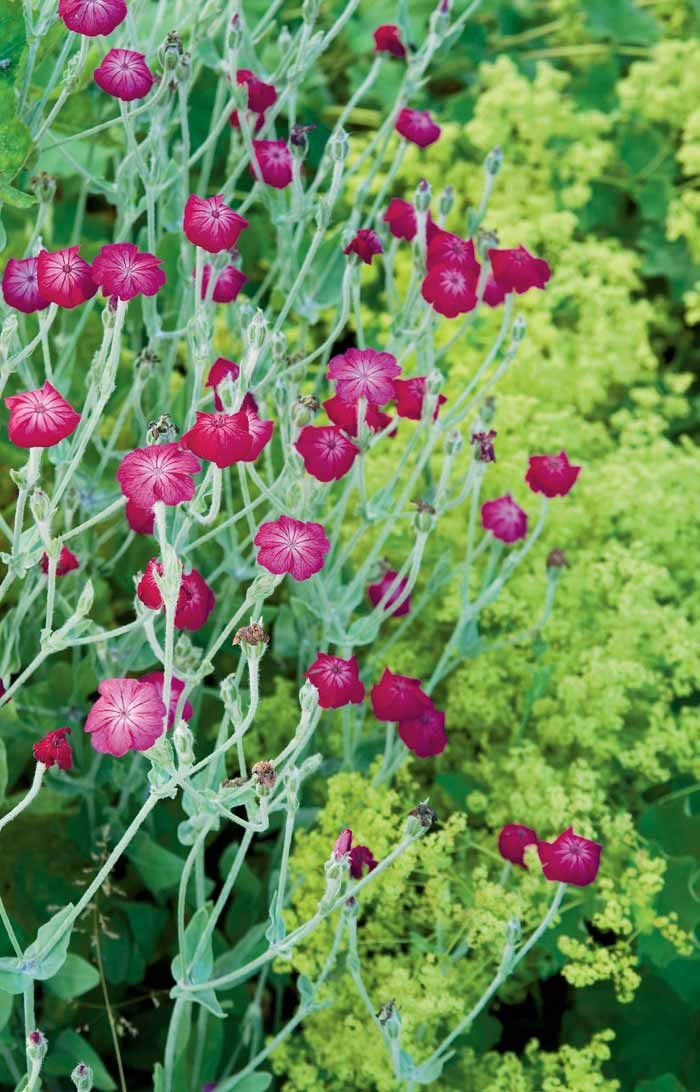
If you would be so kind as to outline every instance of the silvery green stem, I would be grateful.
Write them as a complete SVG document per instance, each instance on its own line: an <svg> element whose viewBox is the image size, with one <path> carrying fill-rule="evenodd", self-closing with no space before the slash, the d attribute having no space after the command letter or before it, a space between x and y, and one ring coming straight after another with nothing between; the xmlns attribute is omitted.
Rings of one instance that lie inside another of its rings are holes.
<svg viewBox="0 0 700 1092"><path fill-rule="evenodd" d="M0 818L0 831L9 824L28 807L39 793L45 773L47 769L43 762L37 762L31 787L19 803L15 807Z"/></svg>

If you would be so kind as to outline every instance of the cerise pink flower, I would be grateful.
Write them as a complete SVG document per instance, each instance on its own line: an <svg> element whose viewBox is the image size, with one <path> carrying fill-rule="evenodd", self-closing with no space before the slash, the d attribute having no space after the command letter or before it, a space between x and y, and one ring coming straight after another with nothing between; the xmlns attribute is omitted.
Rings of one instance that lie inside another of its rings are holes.
<svg viewBox="0 0 700 1092"><path fill-rule="evenodd" d="M93 747L96 751L120 757L131 750L138 751L148 750L162 734L166 709L155 687L141 680L125 678L114 678L101 681L98 687L99 697L92 707L85 722L85 731L90 734Z"/></svg>
<svg viewBox="0 0 700 1092"><path fill-rule="evenodd" d="M390 588L394 589L389 596L384 605L384 611L397 617L408 614L410 610L410 595L404 595L408 582L405 577L397 581L398 573L393 570L389 570L384 573L380 581L368 586L368 596L374 608L383 600ZM390 609L400 600L399 604L394 610Z"/></svg>
<svg viewBox="0 0 700 1092"><path fill-rule="evenodd" d="M182 449L176 441L165 444L139 448L127 454L122 460L116 476L124 495L140 508L151 509L158 500L168 505L175 505L192 499L196 490L192 475L202 470L199 461L192 453Z"/></svg>
<svg viewBox="0 0 700 1092"><path fill-rule="evenodd" d="M55 252L41 251L38 256L37 275L38 291L43 298L64 308L71 309L83 303L94 296L97 291L97 286L93 279L90 265L79 256L79 246L74 246Z"/></svg>
<svg viewBox="0 0 700 1092"><path fill-rule="evenodd" d="M427 380L425 376L418 376L407 379L395 379L396 404L397 412L399 417L415 420L421 420L423 407L427 389ZM447 401L446 396L439 394L433 413L433 420L437 419L440 406Z"/></svg>
<svg viewBox="0 0 700 1092"><path fill-rule="evenodd" d="M401 40L399 27L395 25L381 25L375 29L373 36L375 45L373 50L378 53L387 53L398 58L404 58L406 55L406 50Z"/></svg>
<svg viewBox="0 0 700 1092"><path fill-rule="evenodd" d="M110 34L126 17L127 9L124 0L59 0L58 14L68 29L88 37L92 37Z"/></svg>
<svg viewBox="0 0 700 1092"><path fill-rule="evenodd" d="M526 513L518 506L511 495L507 494L499 498L484 503L481 508L482 526L502 542L509 544L525 537L527 533L528 518Z"/></svg>
<svg viewBox="0 0 700 1092"><path fill-rule="evenodd" d="M215 595L201 574L193 568L189 573L183 573L175 613L174 624L176 629L195 631L201 628L206 622L216 603ZM153 610L160 610L163 606L162 595L155 578L156 574L161 578L163 574L163 564L156 558L151 558L148 563L146 569L137 586L137 596L144 605Z"/></svg>
<svg viewBox="0 0 700 1092"><path fill-rule="evenodd" d="M98 86L108 94L123 101L133 101L146 97L154 84L154 77L146 62L144 53L120 48L114 48L109 51L93 74L94 79Z"/></svg>
<svg viewBox="0 0 700 1092"><path fill-rule="evenodd" d="M437 141L442 130L432 119L428 111L422 111L407 108L403 108L399 114L395 126L398 133L406 139L422 148L426 147Z"/></svg>
<svg viewBox="0 0 700 1092"><path fill-rule="evenodd" d="M417 219L414 206L402 199L393 198L386 210L383 217L383 221L388 224L390 232L395 238L411 241L417 233Z"/></svg>
<svg viewBox="0 0 700 1092"><path fill-rule="evenodd" d="M358 663L354 656L346 660L320 651L315 661L305 673L305 677L309 679L318 692L318 704L322 709L338 708L351 704L361 703L365 696L365 688L359 677Z"/></svg>
<svg viewBox="0 0 700 1092"><path fill-rule="evenodd" d="M270 420L264 420L259 417L257 403L249 391L245 396L241 405L241 411L246 413L248 420L248 426L251 439L251 445L249 453L242 461L249 462L254 462L270 440L274 429L274 422Z"/></svg>
<svg viewBox="0 0 700 1092"><path fill-rule="evenodd" d="M141 507L131 500L128 500L125 509L126 518L131 530L138 534L144 535L153 534L155 523L155 515L152 508L145 508Z"/></svg>
<svg viewBox="0 0 700 1092"><path fill-rule="evenodd" d="M319 481L328 482L342 478L351 468L359 450L339 427L335 425L317 427L309 425L302 429L295 443L296 448L302 456L306 470Z"/></svg>
<svg viewBox="0 0 700 1092"><path fill-rule="evenodd" d="M330 420L350 436L356 438L358 431L358 404L344 401L337 393L322 403L325 410ZM375 432L381 431L392 423L392 417L385 413L372 403L367 403L365 411L365 421L370 429Z"/></svg>
<svg viewBox="0 0 700 1092"><path fill-rule="evenodd" d="M229 303L235 301L248 278L243 272L233 265L226 265L217 276L211 297L215 303ZM201 291L201 298L206 300L212 267L206 264L203 268Z"/></svg>
<svg viewBox="0 0 700 1092"><path fill-rule="evenodd" d="M173 675L171 681L167 728L172 730L180 697L185 687L185 683ZM153 671L141 677L140 681L151 684L156 690L162 702L164 687L164 671ZM189 700L185 700L181 715L182 719L188 721L192 718L194 710Z"/></svg>
<svg viewBox="0 0 700 1092"><path fill-rule="evenodd" d="M459 269L469 275L471 281L475 284L480 274L480 265L476 258L474 244L471 239L466 240L448 231L438 229L428 244L426 256L427 270L444 265Z"/></svg>
<svg viewBox="0 0 700 1092"><path fill-rule="evenodd" d="M498 849L501 856L506 860L521 867L526 868L524 861L524 851L527 846L538 842L537 834L535 830L524 825L515 823L505 825L500 832L498 840Z"/></svg>
<svg viewBox="0 0 700 1092"><path fill-rule="evenodd" d="M350 856L349 868L350 876L354 879L361 879L365 870L369 873L375 869L378 863L369 848L363 845L354 846L350 851Z"/></svg>
<svg viewBox="0 0 700 1092"><path fill-rule="evenodd" d="M432 700L421 688L421 680L392 673L389 668L385 668L380 681L371 688L370 696L374 715L379 721L393 721L412 720L425 711L433 708Z"/></svg>
<svg viewBox="0 0 700 1092"><path fill-rule="evenodd" d="M428 708L421 711L416 717L400 720L397 727L398 734L403 742L417 757L424 758L435 756L443 752L447 743L447 737L445 729L445 713L432 708Z"/></svg>
<svg viewBox="0 0 700 1092"><path fill-rule="evenodd" d="M477 305L477 278L470 272L451 265L434 265L427 273L422 283L421 294L437 313L449 318L470 312Z"/></svg>
<svg viewBox="0 0 700 1092"><path fill-rule="evenodd" d="M394 378L400 374L401 368L392 354L375 350L370 348L364 349L350 348L345 353L333 357L330 361L326 377L336 382L336 392L343 401L356 404L362 397L374 405L381 406L395 397Z"/></svg>
<svg viewBox="0 0 700 1092"><path fill-rule="evenodd" d="M380 239L376 232L371 229L359 229L356 234L350 242L344 249L346 255L353 253L357 255L363 263L370 265L374 255L383 253L383 247Z"/></svg>
<svg viewBox="0 0 700 1092"><path fill-rule="evenodd" d="M56 576L61 577L74 570L80 568L80 563L75 554L65 546L62 546L59 556L56 568ZM43 573L47 574L49 570L49 558L45 551L40 560L40 568Z"/></svg>
<svg viewBox="0 0 700 1092"><path fill-rule="evenodd" d="M127 301L139 295L154 296L165 283L166 277L159 258L147 252L140 252L134 244L128 243L104 244L92 264L92 276L95 283L99 284L105 297L115 296L122 301Z"/></svg>
<svg viewBox="0 0 700 1092"><path fill-rule="evenodd" d="M2 291L5 302L11 307L23 313L28 314L43 310L49 306L49 300L44 298L39 291L38 284L38 258L31 257L23 259L10 258L7 263L3 272L2 283Z"/></svg>
<svg viewBox="0 0 700 1092"><path fill-rule="evenodd" d="M276 102L277 94L274 85L264 82L251 71L244 69L239 69L236 74L236 82L240 85L247 85L247 108L255 113L262 114Z"/></svg>
<svg viewBox="0 0 700 1092"><path fill-rule="evenodd" d="M557 496L564 496L568 494L577 480L581 467L570 464L567 454L563 450L557 455L530 456L529 461L529 466L525 479L533 492L539 492L550 498Z"/></svg>
<svg viewBox="0 0 700 1092"><path fill-rule="evenodd" d="M314 522L304 522L282 514L277 520L262 523L254 539L254 544L259 547L257 561L272 574L289 573L296 580L306 580L322 569L325 556L330 551L330 543L321 524Z"/></svg>
<svg viewBox="0 0 700 1092"><path fill-rule="evenodd" d="M224 405L218 392L218 386L230 376L232 381L236 380L240 373L240 368L238 364L233 361L219 356L210 368L207 377L205 384L205 388L213 388L214 392L214 403L217 411L224 411Z"/></svg>
<svg viewBox="0 0 700 1092"><path fill-rule="evenodd" d="M43 763L49 769L56 763L61 770L71 770L73 763L73 758L70 744L66 737L72 730L68 727L63 727L47 733L41 740L34 744L32 749L35 760Z"/></svg>
<svg viewBox="0 0 700 1092"><path fill-rule="evenodd" d="M544 875L548 880L580 886L586 886L594 881L599 869L602 846L595 842L575 834L571 826L551 843L544 841L538 842L538 851Z"/></svg>
<svg viewBox="0 0 700 1092"><path fill-rule="evenodd" d="M250 169L255 178L261 177L264 183L274 188L283 189L291 183L293 175L293 159L290 149L284 140L252 140L253 148L257 169L251 162Z"/></svg>
<svg viewBox="0 0 700 1092"><path fill-rule="evenodd" d="M247 459L251 449L251 437L248 424L248 415L243 409L235 413L212 413L196 412L196 424L181 437L181 444L203 459L214 463L221 469L229 467L235 463Z"/></svg>
<svg viewBox="0 0 700 1092"><path fill-rule="evenodd" d="M230 250L236 243L241 231L248 227L248 221L223 202L223 194L208 198L201 198L196 195L191 195L186 202L184 212L184 231L189 241L210 253L218 253L224 250Z"/></svg>
<svg viewBox="0 0 700 1092"><path fill-rule="evenodd" d="M353 834L351 829L345 828L341 833L334 843L332 854L336 860L342 860L345 856L349 854L352 847Z"/></svg>
<svg viewBox="0 0 700 1092"><path fill-rule="evenodd" d="M40 389L5 397L5 403L10 410L8 433L10 442L19 447L25 448L40 447L51 447L72 434L80 420L80 415L47 380Z"/></svg>
<svg viewBox="0 0 700 1092"><path fill-rule="evenodd" d="M499 287L506 292L524 293L533 287L543 289L551 277L551 269L547 262L530 254L524 246L512 249L490 249L488 254L494 279Z"/></svg>

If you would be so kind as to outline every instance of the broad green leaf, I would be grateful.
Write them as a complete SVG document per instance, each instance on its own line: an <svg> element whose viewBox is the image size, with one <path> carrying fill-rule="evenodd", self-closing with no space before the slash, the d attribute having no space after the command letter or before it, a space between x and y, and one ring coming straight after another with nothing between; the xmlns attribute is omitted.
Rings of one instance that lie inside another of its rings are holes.
<svg viewBox="0 0 700 1092"><path fill-rule="evenodd" d="M654 43L658 38L659 28L657 21L648 13L642 10L631 0L587 0L583 8L591 35L596 38L609 38L616 42L649 45Z"/></svg>
<svg viewBox="0 0 700 1092"><path fill-rule="evenodd" d="M20 68L21 56L26 46L25 24L22 6L17 0L13 3L6 1L0 9L0 59L3 63L0 73L0 83L10 85L16 83Z"/></svg>
<svg viewBox="0 0 700 1092"><path fill-rule="evenodd" d="M172 975L176 982L187 981L194 984L205 981L210 978L213 967L213 958L211 936L194 962L192 962L209 920L209 910L206 906L200 908L193 916L186 927L184 941L184 952L178 955L173 959L171 967Z"/></svg>
<svg viewBox="0 0 700 1092"><path fill-rule="evenodd" d="M196 1003L200 1004L215 1016L221 1019L225 1019L226 1015L219 1002L214 990L210 989L193 992L187 991L176 985L170 992L169 996L173 999L180 997L184 997L192 1003Z"/></svg>
<svg viewBox="0 0 700 1092"><path fill-rule="evenodd" d="M99 974L97 969L85 959L75 954L69 953L66 957L64 964L56 975L47 982L47 988L64 1000L69 1000L89 991L99 983Z"/></svg>
<svg viewBox="0 0 700 1092"><path fill-rule="evenodd" d="M71 916L74 908L71 903L59 910L48 922L39 928L36 939L25 951L21 967L26 974L35 979L43 981L53 977L62 966L66 959L72 928L62 928Z"/></svg>
<svg viewBox="0 0 700 1092"><path fill-rule="evenodd" d="M134 838L126 854L142 877L146 887L155 894L174 888L179 882L184 863L183 859L155 842L149 835L141 831Z"/></svg>
<svg viewBox="0 0 700 1092"><path fill-rule="evenodd" d="M18 172L29 152L32 144L30 131L24 123L16 117L16 104L14 91L5 84L0 83L0 175L6 175L8 179L12 179Z"/></svg>

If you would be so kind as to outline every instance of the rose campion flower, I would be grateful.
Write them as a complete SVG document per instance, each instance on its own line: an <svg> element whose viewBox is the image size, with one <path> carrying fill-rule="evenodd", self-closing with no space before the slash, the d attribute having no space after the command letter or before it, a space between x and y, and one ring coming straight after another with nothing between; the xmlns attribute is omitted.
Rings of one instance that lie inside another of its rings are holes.
<svg viewBox="0 0 700 1092"><path fill-rule="evenodd" d="M318 704L322 709L340 708L350 704L357 704L364 701L365 688L359 677L359 670L356 658L354 656L347 660L320 651L315 661L305 673L305 677L309 679L318 691Z"/></svg>
<svg viewBox="0 0 700 1092"><path fill-rule="evenodd" d="M44 298L39 291L38 284L38 258L33 257L22 259L9 258L3 272L2 283L2 289L3 297L8 306L23 313L28 314L46 309L49 305L49 300Z"/></svg>
<svg viewBox="0 0 700 1092"><path fill-rule="evenodd" d="M426 147L437 141L441 133L441 128L431 119L430 112L404 108L399 113L395 126L396 131L407 140L422 148Z"/></svg>
<svg viewBox="0 0 700 1092"><path fill-rule="evenodd" d="M138 448L123 457L116 475L123 494L140 508L151 509L158 500L167 505L174 505L194 499L195 484L192 476L201 470L201 463L192 453L182 449L176 441L162 445L155 445L144 448Z"/></svg>
<svg viewBox="0 0 700 1092"><path fill-rule="evenodd" d="M551 277L551 268L547 262L530 254L523 245L513 249L490 249L488 253L493 277L499 287L506 292L524 293L533 287L543 289Z"/></svg>
<svg viewBox="0 0 700 1092"><path fill-rule="evenodd" d="M215 595L201 574L197 570L193 569L182 576L173 625L178 630L196 631L205 624L216 603ZM154 575L163 576L163 564L156 558L151 558L148 563L146 569L137 586L137 596L144 605L153 610L160 610L164 606L160 589Z"/></svg>
<svg viewBox="0 0 700 1092"><path fill-rule="evenodd" d="M218 387L229 375L233 381L237 380L240 374L240 368L238 364L226 358L218 357L209 370L205 384L205 387L214 390L214 402L216 410L220 412L224 411L224 405L218 393Z"/></svg>
<svg viewBox="0 0 700 1092"><path fill-rule="evenodd" d="M497 432L492 430L481 432L476 432L472 434L471 439L472 443L476 445L476 457L481 462L496 462L496 456L493 441L497 437Z"/></svg>
<svg viewBox="0 0 700 1092"><path fill-rule="evenodd" d="M250 164L250 171L256 179L260 176L265 184L277 189L283 189L292 182L293 170L293 160L291 152L285 140L253 140L252 144L257 168Z"/></svg>
<svg viewBox="0 0 700 1092"><path fill-rule="evenodd" d="M40 251L37 261L37 282L40 295L48 301L66 309L71 309L85 302L97 293L97 284L93 281L91 266L79 256L79 246L74 246L55 252Z"/></svg>
<svg viewBox="0 0 700 1092"><path fill-rule="evenodd" d="M483 299L486 304L491 307L496 307L503 303L507 293L497 282L492 273L489 273L486 279L483 292Z"/></svg>
<svg viewBox="0 0 700 1092"><path fill-rule="evenodd" d="M254 539L254 544L259 547L257 562L273 574L289 573L293 578L300 581L308 579L323 568L325 556L331 548L323 526L315 522L304 522L282 514L277 520L262 523Z"/></svg>
<svg viewBox="0 0 700 1092"><path fill-rule="evenodd" d="M196 424L181 437L182 446L192 451L202 459L214 463L221 469L229 467L235 463L247 459L251 450L251 437L249 429L247 413L242 409L235 413L207 413L196 411Z"/></svg>
<svg viewBox="0 0 700 1092"><path fill-rule="evenodd" d="M463 271L475 285L482 269L476 258L474 244L471 239L465 240L452 233L439 229L433 236L427 246L426 261L427 269L431 270L437 266L447 266Z"/></svg>
<svg viewBox="0 0 700 1092"><path fill-rule="evenodd" d="M90 734L93 748L99 752L121 757L131 750L138 751L148 750L162 734L166 709L155 687L141 680L125 678L110 678L99 683L98 690L100 696L89 711L84 728Z"/></svg>
<svg viewBox="0 0 700 1092"><path fill-rule="evenodd" d="M376 719L382 721L405 721L414 719L427 710L433 709L432 699L421 690L421 680L392 673L389 668L385 668L380 681L372 687L370 693L372 708Z"/></svg>
<svg viewBox="0 0 700 1092"><path fill-rule="evenodd" d="M337 394L326 400L322 404L329 419L351 437L356 437L358 432L358 404L344 401ZM365 421L370 429L375 432L381 431L392 423L392 417L382 411L375 405L367 402L365 413Z"/></svg>
<svg viewBox="0 0 700 1092"><path fill-rule="evenodd" d="M155 572L162 578L163 574L163 564L156 558L151 558L147 564L146 569L137 586L136 592L139 599L144 605L153 610L160 610L163 606L163 601L160 589L155 579Z"/></svg>
<svg viewBox="0 0 700 1092"><path fill-rule="evenodd" d="M173 675L171 682L167 729L173 729L175 716L180 696L185 688L185 683ZM141 677L141 682L148 683L154 686L162 702L164 687L164 671L153 671ZM192 718L194 711L190 701L185 700L181 715L183 720L188 721Z"/></svg>
<svg viewBox="0 0 700 1092"><path fill-rule="evenodd" d="M231 249L236 243L241 232L248 227L248 221L223 202L223 194L204 199L192 194L186 202L184 212L184 232L189 241L212 254Z"/></svg>
<svg viewBox="0 0 700 1092"><path fill-rule="evenodd" d="M49 769L56 763L61 770L70 770L73 765L72 749L66 736L72 733L70 727L63 727L47 733L41 740L34 744L32 749L35 760L44 764Z"/></svg>
<svg viewBox="0 0 700 1092"><path fill-rule="evenodd" d="M557 455L530 456L529 461L529 466L525 479L532 491L541 493L550 498L567 495L573 487L581 470L581 466L575 466L570 463L567 454L563 450Z"/></svg>
<svg viewBox="0 0 700 1092"><path fill-rule="evenodd" d="M383 221L388 224L391 235L396 238L411 241L417 233L417 219L414 206L402 199L393 198L386 210L383 217Z"/></svg>
<svg viewBox="0 0 700 1092"><path fill-rule="evenodd" d="M519 507L510 494L508 494L494 500L486 502L481 506L482 525L485 530L491 531L495 538L507 544L512 543L525 537L527 533L528 518L526 513Z"/></svg>
<svg viewBox="0 0 700 1092"><path fill-rule="evenodd" d="M147 96L153 85L155 79L146 62L145 55L129 49L113 48L106 55L98 68L94 70L93 77L98 86L110 96L127 102L141 99Z"/></svg>
<svg viewBox="0 0 700 1092"><path fill-rule="evenodd" d="M306 471L319 481L324 482L336 481L343 477L351 468L360 450L348 438L342 430L335 425L317 427L309 425L302 429L295 443L295 447L302 457Z"/></svg>
<svg viewBox="0 0 700 1092"><path fill-rule="evenodd" d="M251 71L244 69L239 69L236 74L236 84L247 86L247 108L255 113L262 114L277 101L277 93L274 85L264 82Z"/></svg>
<svg viewBox="0 0 700 1092"><path fill-rule="evenodd" d="M546 880L582 886L587 886L595 880L599 869L602 846L595 842L575 834L571 826L552 842L538 841L538 852Z"/></svg>
<svg viewBox="0 0 700 1092"><path fill-rule="evenodd" d="M166 276L157 257L147 252L140 252L134 244L128 243L104 244L92 264L92 278L100 286L105 297L115 296L122 301L128 301L139 295L154 296L166 282Z"/></svg>
<svg viewBox="0 0 700 1092"><path fill-rule="evenodd" d="M380 407L395 397L394 380L402 371L393 354L369 348L365 349L350 348L344 353L331 358L327 373L327 378L335 381L337 395L345 402L356 403L362 398Z"/></svg>
<svg viewBox="0 0 700 1092"><path fill-rule="evenodd" d="M505 860L522 867L526 868L524 860L524 853L526 846L538 844L538 838L535 830L524 825L515 823L505 825L500 832L498 840L498 849L500 854Z"/></svg>
<svg viewBox="0 0 700 1092"><path fill-rule="evenodd" d="M346 828L341 833L334 844L333 851L333 857L337 860L342 860L345 856L349 854L352 847L352 840L353 836L351 828Z"/></svg>
<svg viewBox="0 0 700 1092"><path fill-rule="evenodd" d="M378 863L369 848L363 845L354 846L350 851L350 861L349 868L350 876L354 879L361 879L365 870L369 873L375 869Z"/></svg>
<svg viewBox="0 0 700 1092"><path fill-rule="evenodd" d="M380 239L376 232L371 229L359 229L354 237L343 251L346 255L352 253L356 254L363 263L370 265L374 255L383 253L383 247Z"/></svg>
<svg viewBox="0 0 700 1092"><path fill-rule="evenodd" d="M395 25L383 25L376 28L373 35L375 44L374 48L374 52L379 53L387 53L395 57L402 59L406 57L406 50L401 40L399 27Z"/></svg>
<svg viewBox="0 0 700 1092"><path fill-rule="evenodd" d="M58 14L69 30L87 37L94 37L110 34L127 16L127 7L123 0L59 0Z"/></svg>
<svg viewBox="0 0 700 1092"><path fill-rule="evenodd" d="M435 265L428 272L422 283L421 294L436 312L448 318L453 318L473 310L477 303L477 279L470 273L456 267L445 265Z"/></svg>
<svg viewBox="0 0 700 1092"><path fill-rule="evenodd" d="M229 303L235 301L241 290L248 280L247 276L235 266L227 265L217 276L211 297L214 302L221 303ZM201 291L201 299L206 300L212 267L206 264L203 268Z"/></svg>
<svg viewBox="0 0 700 1092"><path fill-rule="evenodd" d="M126 518L130 528L133 532L143 535L148 535L153 534L155 525L155 515L152 508L144 508L140 507L132 501L128 499L125 509Z"/></svg>
<svg viewBox="0 0 700 1092"><path fill-rule="evenodd" d="M81 419L81 415L68 403L47 380L40 389L5 397L5 403L10 411L8 429L9 441L20 448L47 447L53 446L72 434Z"/></svg>
<svg viewBox="0 0 700 1092"><path fill-rule="evenodd" d="M397 413L399 417L415 420L420 420L422 416L423 405L427 388L427 380L425 376L419 376L408 379L396 379L395 384ZM440 406L446 402L447 398L440 393L431 419L437 420Z"/></svg>
<svg viewBox="0 0 700 1092"><path fill-rule="evenodd" d="M407 615L410 610L410 595L403 597L403 593L408 583L407 579L403 578L394 585L398 574L395 570L387 570L379 581L368 586L368 596L373 606L377 607L391 587L396 586L384 606L384 611L397 617ZM400 605L393 610L389 609L401 599Z"/></svg>
<svg viewBox="0 0 700 1092"><path fill-rule="evenodd" d="M248 462L255 461L271 438L274 428L274 420L262 420L258 415L257 411L258 407L252 395L248 392L245 396L241 405L241 411L247 415L251 442L250 453L241 461Z"/></svg>
<svg viewBox="0 0 700 1092"><path fill-rule="evenodd" d="M74 553L64 545L60 552L56 569L56 576L61 577L74 570L80 568L80 562ZM49 570L49 558L45 551L40 560L40 568L43 573L47 574Z"/></svg>
<svg viewBox="0 0 700 1092"><path fill-rule="evenodd" d="M417 757L424 758L436 756L444 751L447 743L447 736L445 730L445 713L431 708L422 711L417 717L399 720L397 728L398 734L402 741Z"/></svg>

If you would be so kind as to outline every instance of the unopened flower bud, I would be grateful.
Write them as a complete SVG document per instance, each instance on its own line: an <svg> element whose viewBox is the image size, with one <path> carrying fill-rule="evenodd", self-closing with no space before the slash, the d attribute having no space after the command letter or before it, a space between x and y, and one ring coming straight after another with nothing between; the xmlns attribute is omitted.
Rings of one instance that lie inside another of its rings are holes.
<svg viewBox="0 0 700 1092"><path fill-rule="evenodd" d="M401 1017L393 999L383 1004L377 1014L377 1018L382 1027L387 1038L392 1039L399 1039L401 1031Z"/></svg>
<svg viewBox="0 0 700 1092"><path fill-rule="evenodd" d="M451 430L448 434L446 440L446 450L449 455L456 456L462 449L464 445L464 441L460 432L456 430Z"/></svg>
<svg viewBox="0 0 700 1092"><path fill-rule="evenodd" d="M282 580L282 576L269 573L260 573L252 582L249 588L249 594L250 598L256 601L268 598Z"/></svg>
<svg viewBox="0 0 700 1092"><path fill-rule="evenodd" d="M36 523L42 525L46 523L49 513L49 499L43 490L39 488L35 488L30 497L30 509Z"/></svg>
<svg viewBox="0 0 700 1092"><path fill-rule="evenodd" d="M352 840L353 836L351 828L345 828L336 840L333 847L332 854L336 861L341 861L348 856L352 847Z"/></svg>
<svg viewBox="0 0 700 1092"><path fill-rule="evenodd" d="M487 154L484 165L487 173L493 176L497 175L502 165L503 159L503 154L500 147L496 146Z"/></svg>
<svg viewBox="0 0 700 1092"><path fill-rule="evenodd" d="M304 21L309 24L313 24L317 18L320 5L320 0L304 0L302 7L302 17Z"/></svg>
<svg viewBox="0 0 700 1092"><path fill-rule="evenodd" d="M92 1092L93 1084L93 1072L91 1067L81 1062L75 1068L71 1074L71 1078L76 1088L77 1092Z"/></svg>
<svg viewBox="0 0 700 1092"><path fill-rule="evenodd" d="M563 550L559 548L554 548L547 554L546 565L546 569L560 569L569 566L569 563Z"/></svg>
<svg viewBox="0 0 700 1092"><path fill-rule="evenodd" d="M453 186L447 185L441 192L438 199L438 209L439 213L443 218L449 215L454 203L455 192Z"/></svg>
<svg viewBox="0 0 700 1092"><path fill-rule="evenodd" d="M525 317L519 314L515 318L512 328L511 334L513 343L517 344L524 338L527 327Z"/></svg>
<svg viewBox="0 0 700 1092"><path fill-rule="evenodd" d="M164 69L171 71L175 69L183 52L183 47L182 40L179 34L175 31L168 33L164 41L158 49L157 54L159 62Z"/></svg>
<svg viewBox="0 0 700 1092"><path fill-rule="evenodd" d="M292 405L291 410L291 414L294 424L301 428L310 423L318 411L320 403L316 397L312 395L300 395Z"/></svg>
<svg viewBox="0 0 700 1092"><path fill-rule="evenodd" d="M193 766L195 757L194 750L194 737L192 732L187 725L185 721L180 720L175 727L173 734L173 741L180 768Z"/></svg>
<svg viewBox="0 0 700 1092"><path fill-rule="evenodd" d="M435 368L427 375L426 386L428 394L434 396L438 395L444 384L445 378L443 374Z"/></svg>
<svg viewBox="0 0 700 1092"><path fill-rule="evenodd" d="M179 59L174 72L175 77L179 82L184 83L190 78L191 58L189 52L185 51Z"/></svg>
<svg viewBox="0 0 700 1092"><path fill-rule="evenodd" d="M56 179L51 176L46 172L42 171L37 175L32 177L30 181L30 188L34 193L42 204L48 204L53 200L56 190Z"/></svg>
<svg viewBox="0 0 700 1092"><path fill-rule="evenodd" d="M301 688L299 692L299 701L302 711L310 714L314 712L318 705L318 690L308 679Z"/></svg>
<svg viewBox="0 0 700 1092"><path fill-rule="evenodd" d="M272 335L271 342L271 349L273 361L279 363L286 357L287 345L286 336L281 330Z"/></svg>
<svg viewBox="0 0 700 1092"><path fill-rule="evenodd" d="M428 805L427 801L423 801L416 806L408 815L418 820L423 829L427 830L437 822L437 813Z"/></svg>
<svg viewBox="0 0 700 1092"><path fill-rule="evenodd" d="M181 632L176 640L174 650L174 667L187 675L194 672L201 662L204 650L193 644L187 633Z"/></svg>
<svg viewBox="0 0 700 1092"><path fill-rule="evenodd" d="M316 127L314 124L306 125L296 124L292 126L290 133L290 142L293 154L299 159L303 159L308 149L308 139L307 134Z"/></svg>
<svg viewBox="0 0 700 1092"><path fill-rule="evenodd" d="M349 154L349 143L348 136L345 130L341 128L328 142L327 150L331 158L335 162L344 162Z"/></svg>
<svg viewBox="0 0 700 1092"><path fill-rule="evenodd" d="M268 325L264 312L258 308L246 331L246 340L251 347L259 349L263 347L267 334Z"/></svg>
<svg viewBox="0 0 700 1092"><path fill-rule="evenodd" d="M519 944L522 933L520 920L514 916L510 916L506 924L505 931L505 939L506 945L510 948L514 948Z"/></svg>
<svg viewBox="0 0 700 1092"><path fill-rule="evenodd" d="M48 1043L42 1032L37 1029L30 1032L27 1038L27 1055L32 1062L42 1062L47 1052Z"/></svg>
<svg viewBox="0 0 700 1092"><path fill-rule="evenodd" d="M421 499L415 499L411 503L415 506L416 510L414 517L414 526L417 532L428 533L434 527L436 510L434 506Z"/></svg>
<svg viewBox="0 0 700 1092"><path fill-rule="evenodd" d="M93 604L94 598L94 593L92 581L88 579L79 597L75 612L75 616L80 618L85 617L89 614Z"/></svg>
<svg viewBox="0 0 700 1092"><path fill-rule="evenodd" d="M479 418L483 425L487 428L489 424L493 421L496 411L496 401L494 396L487 396L484 400L479 410Z"/></svg>
<svg viewBox="0 0 700 1092"><path fill-rule="evenodd" d="M79 80L83 62L79 54L75 54L66 64L64 70L63 86L66 91L71 91L76 88Z"/></svg>
<svg viewBox="0 0 700 1092"><path fill-rule="evenodd" d="M497 233L491 230L479 229L477 235L477 251L483 258L490 249L498 247L499 241Z"/></svg>
<svg viewBox="0 0 700 1092"><path fill-rule="evenodd" d="M416 189L414 199L415 207L418 212L427 212L430 207L432 196L432 190L430 185L426 179L422 179Z"/></svg>

